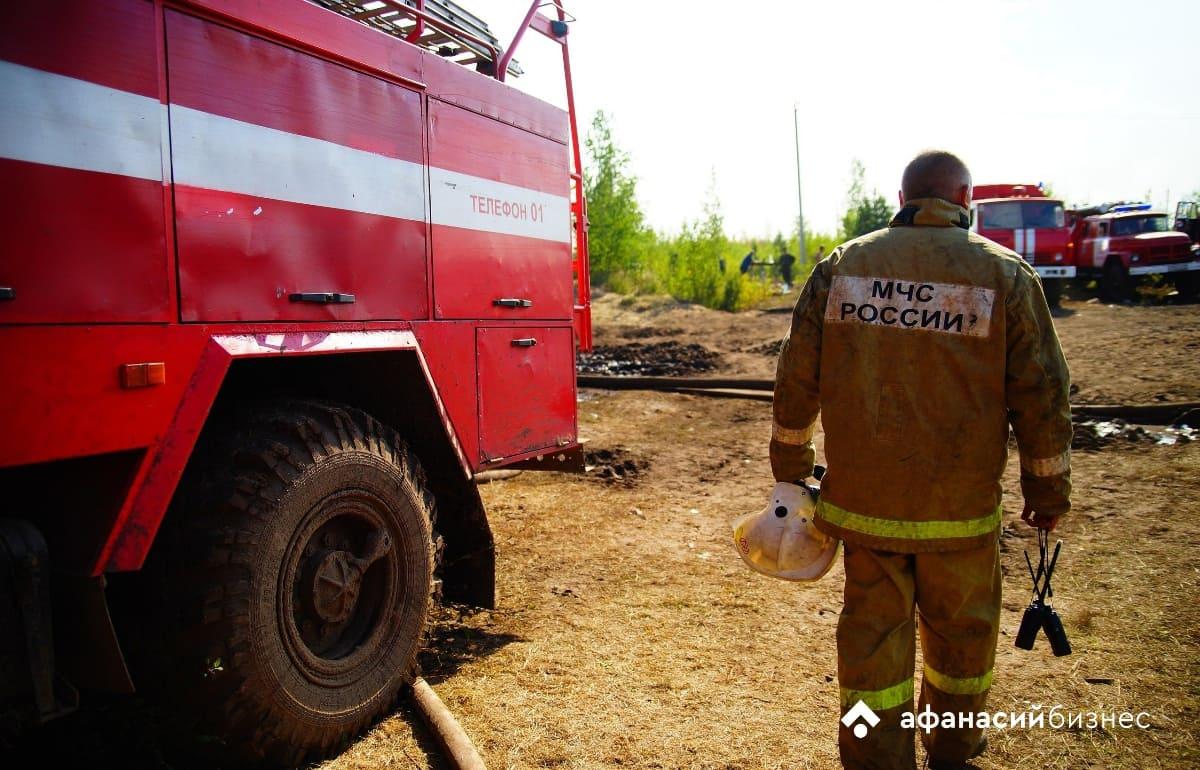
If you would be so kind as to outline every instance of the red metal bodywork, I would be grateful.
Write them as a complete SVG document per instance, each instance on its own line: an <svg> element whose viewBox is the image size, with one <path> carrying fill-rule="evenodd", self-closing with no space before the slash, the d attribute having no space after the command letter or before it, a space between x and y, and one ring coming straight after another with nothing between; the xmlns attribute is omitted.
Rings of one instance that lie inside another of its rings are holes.
<svg viewBox="0 0 1200 770"><path fill-rule="evenodd" d="M239 360L399 351L414 355L465 474L577 447L574 349L590 346L586 227L574 109L563 111L483 75L302 0L80 0L66 3L11 5L0 11L0 227L6 233L0 255L0 323L0 469L116 453L137 453L136 473L90 569L91 574L140 568L231 364ZM125 388L123 366L161 362L162 384ZM313 294L340 295L345 301L310 301Z"/></svg>
<svg viewBox="0 0 1200 770"><path fill-rule="evenodd" d="M1069 233L1061 200L1047 198L1039 184L991 184L974 186L973 191L971 226L972 230L1020 254L1029 262L1043 279L1062 279L1075 277L1075 268L1067 256L1067 245ZM1027 222L1005 222L1002 227L990 213L1003 209L1017 212L1026 201L1056 206L1057 219L1048 226L1041 222L1036 226L1027 226Z"/></svg>
<svg viewBox="0 0 1200 770"><path fill-rule="evenodd" d="M1164 213L1144 210L1106 213L1075 218L1071 229L1069 255L1081 274L1099 277L1111 261L1118 261L1130 276L1183 273L1200 271L1200 262L1196 258L1190 239L1184 233L1167 229L1157 232L1146 232L1135 234L1122 234L1119 222L1149 217L1161 217L1166 228L1171 224Z"/></svg>

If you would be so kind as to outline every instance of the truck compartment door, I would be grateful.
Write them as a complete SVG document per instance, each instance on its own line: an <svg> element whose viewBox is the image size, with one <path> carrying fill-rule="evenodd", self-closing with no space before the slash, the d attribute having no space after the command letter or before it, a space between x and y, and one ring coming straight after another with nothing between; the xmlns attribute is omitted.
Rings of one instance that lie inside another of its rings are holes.
<svg viewBox="0 0 1200 770"><path fill-rule="evenodd" d="M453 105L429 99L430 201L435 317L453 319L570 319L572 310L571 232L567 146Z"/></svg>
<svg viewBox="0 0 1200 770"><path fill-rule="evenodd" d="M414 319L428 315L421 97L417 92L331 62L170 10L166 19L172 155L182 320L187 321L226 321Z"/></svg>
<svg viewBox="0 0 1200 770"><path fill-rule="evenodd" d="M145 0L95 0L69 3L6 3L0 11L0 232L0 323L94 323L167 321L170 309L163 180L163 110L160 101L153 4Z"/></svg>
<svg viewBox="0 0 1200 770"><path fill-rule="evenodd" d="M564 445L574 442L576 436L575 379L573 330L569 327L479 327L476 333L478 363L480 460L485 463L540 449Z"/></svg>

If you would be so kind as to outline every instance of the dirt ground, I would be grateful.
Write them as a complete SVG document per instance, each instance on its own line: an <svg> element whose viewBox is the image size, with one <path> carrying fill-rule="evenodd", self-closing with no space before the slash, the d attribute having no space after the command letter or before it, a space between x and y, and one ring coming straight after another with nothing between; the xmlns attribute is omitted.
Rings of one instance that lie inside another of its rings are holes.
<svg viewBox="0 0 1200 770"><path fill-rule="evenodd" d="M1071 368L1075 403L1148 403L1157 401L1200 400L1200 308L1196 305L1151 304L1139 305L1107 305L1094 301L1066 301L1055 312L1055 323ZM594 301L595 342L599 346L676 342L698 343L720 356L719 372L758 377L773 377L778 344L788 330L794 294L775 301L773 310L736 313L721 313L659 297L626 297L607 293Z"/></svg>
<svg viewBox="0 0 1200 770"><path fill-rule="evenodd" d="M426 663L430 681L473 738L490 768L836 768L837 689L834 638L843 575L840 566L813 586L790 585L754 575L743 567L731 545L729 521L756 506L771 483L765 448L770 426L769 403L656 393L582 391L579 428L600 464L589 476L527 474L483 487L498 545L499 610L450 617ZM1055 659L1043 639L1031 653L1011 644L1030 590L1021 551L1034 545L1032 531L1020 524L1015 456L1006 477L1004 616L991 707L1013 711L1059 704L1070 711L1150 712L1150 729L995 730L977 768L1200 768L1200 493L1200 442L1156 445L1152 438L1074 454L1075 508L1058 532L1066 544L1056 582L1056 603L1074 646L1073 656ZM1117 307L1069 302L1056 320L1078 387L1076 402L1127 403L1200 398L1200 306ZM721 357L719 372L771 376L775 359L766 352L787 330L787 313L722 314L660 300L630 300L610 295L596 302L597 342L607 346L670 341L701 344ZM386 722L325 768L437 767L427 737L399 716Z"/></svg>
<svg viewBox="0 0 1200 770"><path fill-rule="evenodd" d="M423 662L427 677L475 742L490 768L708 768L713 770L835 768L838 710L834 635L844 574L840 565L815 585L786 584L748 572L732 549L730 521L759 505L772 483L766 452L770 426L769 403L664 393L581 391L579 428L595 468L586 475L528 473L481 487L498 544L498 610L484 612L446 611ZM991 732L989 752L974 765L981 770L1060 768L1112 769L1200 768L1200 441L1160 446L1152 435L1074 453L1075 508L1058 531L1065 543L1055 583L1057 605L1075 649L1071 657L1053 658L1043 638L1031 653L1015 649L1012 641L1030 590L1021 551L1034 546L1032 531L1020 524L1015 456L1005 478L1004 611L991 708L1150 713L1150 729L1017 729ZM1069 302L1056 320L1078 387L1076 402L1131 403L1200 399L1200 306L1115 307ZM666 301L605 296L596 302L597 343L699 345L715 354L716 373L772 376L775 347L788 326L787 312L719 313ZM430 738L405 705L322 770L443 767ZM115 751L123 767L170 767L155 748Z"/></svg>

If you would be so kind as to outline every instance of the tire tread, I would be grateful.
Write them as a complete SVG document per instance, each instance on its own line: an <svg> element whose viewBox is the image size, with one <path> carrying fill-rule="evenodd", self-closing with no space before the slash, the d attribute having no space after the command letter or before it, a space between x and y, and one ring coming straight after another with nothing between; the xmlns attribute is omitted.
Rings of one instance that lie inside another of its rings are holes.
<svg viewBox="0 0 1200 770"><path fill-rule="evenodd" d="M239 413L202 442L177 494L163 534L164 602L170 647L181 659L216 661L227 671L181 693L170 693L180 677L170 675L175 664L164 661L168 698L181 697L200 725L218 730L224 742L220 753L231 759L294 765L324 757L343 746L392 709L402 687L418 674L418 654L428 641L442 542L435 530L435 508L419 461L396 432L358 409L318 401L290 400ZM318 463L346 452L368 452L399 468L403 494L413 502L430 527L431 596L419 640L388 693L346 723L332 723L319 731L297 720L279 719L280 710L272 707L252 650L249 620L255 554L273 510L291 484Z"/></svg>

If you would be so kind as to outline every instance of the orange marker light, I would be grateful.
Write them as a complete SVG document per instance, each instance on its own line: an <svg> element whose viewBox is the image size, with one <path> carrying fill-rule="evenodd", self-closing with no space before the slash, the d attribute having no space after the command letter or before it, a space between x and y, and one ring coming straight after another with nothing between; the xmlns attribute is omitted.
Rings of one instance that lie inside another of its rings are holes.
<svg viewBox="0 0 1200 770"><path fill-rule="evenodd" d="M147 362L143 363L125 364L120 367L120 374L121 386L128 389L155 386L165 384L166 379L165 372L165 362Z"/></svg>

